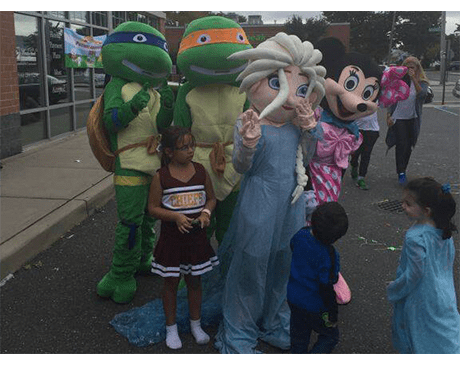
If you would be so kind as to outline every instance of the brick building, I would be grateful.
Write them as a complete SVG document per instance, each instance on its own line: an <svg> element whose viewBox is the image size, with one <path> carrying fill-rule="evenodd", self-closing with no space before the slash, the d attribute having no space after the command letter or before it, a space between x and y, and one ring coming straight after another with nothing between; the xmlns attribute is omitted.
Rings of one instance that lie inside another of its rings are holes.
<svg viewBox="0 0 460 365"><path fill-rule="evenodd" d="M164 12L90 11L46 11L34 12L22 11L18 12L0 11L1 42L0 47L0 116L1 158L15 155L32 145L42 141L57 138L85 127L87 116L94 102L103 90L104 76L103 69L91 68L65 68L64 53L64 28L69 28L83 36L98 36L107 34L120 23L129 20L133 20L149 24L158 29L164 34L166 17Z"/></svg>

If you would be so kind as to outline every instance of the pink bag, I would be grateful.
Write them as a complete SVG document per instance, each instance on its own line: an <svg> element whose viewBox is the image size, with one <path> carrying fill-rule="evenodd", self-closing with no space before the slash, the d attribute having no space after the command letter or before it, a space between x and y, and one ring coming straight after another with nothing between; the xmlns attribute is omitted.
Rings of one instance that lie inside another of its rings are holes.
<svg viewBox="0 0 460 365"><path fill-rule="evenodd" d="M339 271L338 279L337 283L333 285L336 296L337 303L341 305L347 304L350 302L351 298L351 292L345 280Z"/></svg>
<svg viewBox="0 0 460 365"><path fill-rule="evenodd" d="M410 91L410 87L402 80L403 76L407 73L407 67L403 66L391 66L384 71L381 80L381 88L382 86L381 95L379 98L379 104L385 108L399 101L407 99L409 95Z"/></svg>

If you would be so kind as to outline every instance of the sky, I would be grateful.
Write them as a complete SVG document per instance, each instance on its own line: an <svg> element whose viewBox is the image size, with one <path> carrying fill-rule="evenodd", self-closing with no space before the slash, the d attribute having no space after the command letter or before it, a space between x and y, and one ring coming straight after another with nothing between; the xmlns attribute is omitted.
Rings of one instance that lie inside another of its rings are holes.
<svg viewBox="0 0 460 365"><path fill-rule="evenodd" d="M276 11L234 11L237 13L244 16L253 15L262 15L262 19L265 24L271 24L275 22L275 20L277 24L282 24L285 22L295 14L299 16L303 19L313 17L317 17L321 15L321 11ZM446 11L446 35L452 34L457 27L455 23L460 24L460 11ZM335 10L333 9L326 9L329 10ZM460 5L458 7L460 10Z"/></svg>

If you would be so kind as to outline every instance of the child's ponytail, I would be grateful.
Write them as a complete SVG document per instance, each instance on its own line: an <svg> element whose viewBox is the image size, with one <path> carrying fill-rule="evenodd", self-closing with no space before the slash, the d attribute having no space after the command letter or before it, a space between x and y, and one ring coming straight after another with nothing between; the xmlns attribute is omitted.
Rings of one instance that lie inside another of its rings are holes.
<svg viewBox="0 0 460 365"><path fill-rule="evenodd" d="M439 199L438 210L439 210L437 219L433 218L437 227L438 228L443 230L442 238L444 239L451 238L453 231L457 231L457 227L455 225L452 221L452 218L455 213L456 209L456 203L452 196L450 192L450 184L445 184L441 186L441 190L439 195Z"/></svg>

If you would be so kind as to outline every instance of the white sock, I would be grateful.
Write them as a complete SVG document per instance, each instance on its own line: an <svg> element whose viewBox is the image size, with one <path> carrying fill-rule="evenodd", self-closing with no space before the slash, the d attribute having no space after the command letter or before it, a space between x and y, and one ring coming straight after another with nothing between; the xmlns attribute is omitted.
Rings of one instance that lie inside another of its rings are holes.
<svg viewBox="0 0 460 365"><path fill-rule="evenodd" d="M170 326L166 325L166 344L168 348L173 349L179 349L182 347L182 343L179 337L177 328L177 324L175 324Z"/></svg>
<svg viewBox="0 0 460 365"><path fill-rule="evenodd" d="M210 339L209 335L204 332L201 327L200 319L196 320L190 320L190 325L192 334L199 345L207 344L208 343Z"/></svg>
<svg viewBox="0 0 460 365"><path fill-rule="evenodd" d="M357 180L362 180L365 178L362 176L358 176Z"/></svg>

